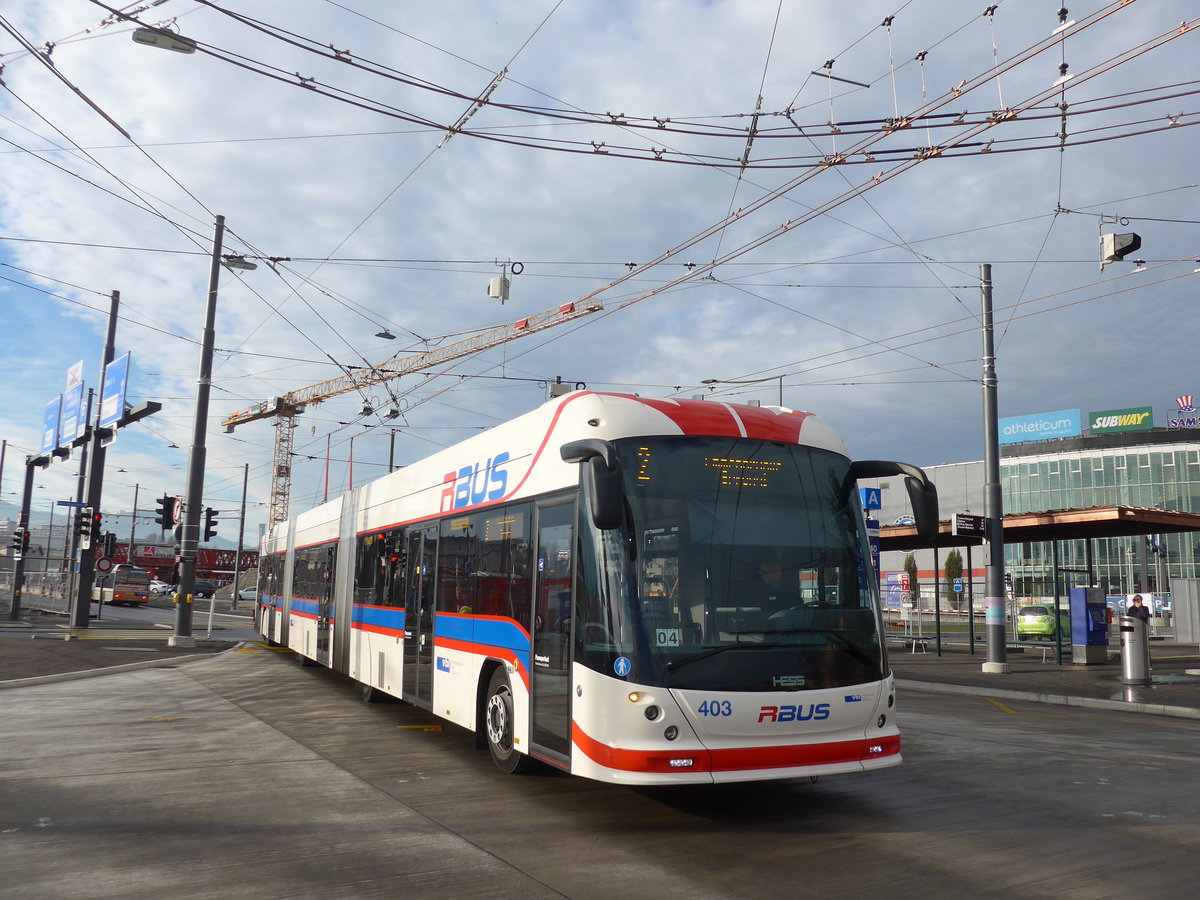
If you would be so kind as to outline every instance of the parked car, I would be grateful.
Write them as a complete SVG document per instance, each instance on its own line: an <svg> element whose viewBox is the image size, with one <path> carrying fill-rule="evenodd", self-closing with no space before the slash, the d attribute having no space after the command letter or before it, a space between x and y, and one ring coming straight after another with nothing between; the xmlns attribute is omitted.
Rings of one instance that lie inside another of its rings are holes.
<svg viewBox="0 0 1200 900"><path fill-rule="evenodd" d="M194 596L198 598L212 598L215 592L216 586L214 582L207 580L196 580L194 586Z"/></svg>
<svg viewBox="0 0 1200 900"><path fill-rule="evenodd" d="M151 595L156 596L170 595L175 591L173 586L159 579L152 579L149 586L149 591Z"/></svg>
<svg viewBox="0 0 1200 900"><path fill-rule="evenodd" d="M1051 607L1044 605L1031 605L1019 609L1017 613L1016 631L1018 639L1037 637L1053 638L1055 634L1055 617ZM1066 610L1059 610L1059 618L1064 635L1068 635L1069 631L1066 621Z"/></svg>
<svg viewBox="0 0 1200 900"><path fill-rule="evenodd" d="M238 601L248 601L253 602L257 600L258 595L257 586L250 586L239 589L238 593Z"/></svg>

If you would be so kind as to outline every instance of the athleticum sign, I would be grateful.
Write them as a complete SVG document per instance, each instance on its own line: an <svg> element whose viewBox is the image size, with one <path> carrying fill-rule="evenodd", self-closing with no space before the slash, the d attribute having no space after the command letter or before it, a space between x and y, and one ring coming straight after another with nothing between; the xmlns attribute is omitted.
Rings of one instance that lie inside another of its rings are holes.
<svg viewBox="0 0 1200 900"><path fill-rule="evenodd" d="M1152 429L1154 424L1153 419L1153 411L1151 407L1122 409L1102 411L1089 413L1088 428L1092 434L1101 434Z"/></svg>
<svg viewBox="0 0 1200 900"><path fill-rule="evenodd" d="M999 443L1004 444L1043 440L1055 438L1080 436L1082 432L1080 410L1073 409L1015 417L1003 418L999 420Z"/></svg>

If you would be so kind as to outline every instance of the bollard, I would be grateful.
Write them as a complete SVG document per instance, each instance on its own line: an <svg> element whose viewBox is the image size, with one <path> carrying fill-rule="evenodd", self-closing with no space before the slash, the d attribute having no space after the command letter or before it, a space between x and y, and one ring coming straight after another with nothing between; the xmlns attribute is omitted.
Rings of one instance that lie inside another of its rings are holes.
<svg viewBox="0 0 1200 900"><path fill-rule="evenodd" d="M1130 616L1121 616L1120 621L1120 634L1122 673L1121 680L1123 684L1147 686L1151 684L1149 646L1146 621Z"/></svg>

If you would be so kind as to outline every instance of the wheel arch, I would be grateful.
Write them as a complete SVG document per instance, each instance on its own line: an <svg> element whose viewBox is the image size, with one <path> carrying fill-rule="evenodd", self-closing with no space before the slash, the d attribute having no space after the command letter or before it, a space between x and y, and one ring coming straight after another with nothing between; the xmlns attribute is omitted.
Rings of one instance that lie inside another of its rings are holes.
<svg viewBox="0 0 1200 900"><path fill-rule="evenodd" d="M476 686L474 744L477 749L482 750L487 748L486 730L486 706L488 690L492 675L497 668L505 667L505 663L501 660L490 656L481 665Z"/></svg>

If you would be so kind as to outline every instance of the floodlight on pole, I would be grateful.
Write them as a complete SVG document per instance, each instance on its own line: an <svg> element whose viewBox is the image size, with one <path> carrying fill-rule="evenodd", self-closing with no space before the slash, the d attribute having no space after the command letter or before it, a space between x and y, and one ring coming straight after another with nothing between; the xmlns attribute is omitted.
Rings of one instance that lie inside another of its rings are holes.
<svg viewBox="0 0 1200 900"><path fill-rule="evenodd" d="M1135 252L1141 248L1141 237L1136 233L1114 234L1100 234L1100 270L1102 271L1107 263L1124 260L1126 256Z"/></svg>

